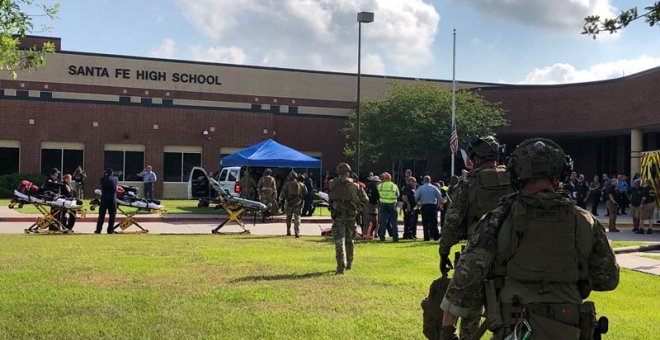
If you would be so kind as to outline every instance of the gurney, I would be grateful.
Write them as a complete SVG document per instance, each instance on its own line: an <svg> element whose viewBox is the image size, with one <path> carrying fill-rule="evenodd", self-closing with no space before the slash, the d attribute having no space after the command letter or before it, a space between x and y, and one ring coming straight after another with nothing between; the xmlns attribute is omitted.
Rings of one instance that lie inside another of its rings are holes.
<svg viewBox="0 0 660 340"><path fill-rule="evenodd" d="M241 233L250 233L248 229L246 229L241 219L242 214L249 210L255 211L255 220L256 218L256 211L265 211L269 208L264 204L260 202L242 198L232 196L217 185L219 195L214 203L216 203L224 209L230 216L215 228L211 232L214 234L220 234L219 230L229 222L234 222L240 226L243 230Z"/></svg>
<svg viewBox="0 0 660 340"><path fill-rule="evenodd" d="M66 198L51 191L46 191L40 194L39 187L24 179L15 191L9 205L10 209L16 208L21 208L26 204L34 205L43 216L38 218L35 223L28 228L24 230L26 234L73 233L63 223L63 217L70 213L74 213L84 217L86 212L81 201L74 198Z"/></svg>
<svg viewBox="0 0 660 340"><path fill-rule="evenodd" d="M149 231L140 225L135 219L135 215L142 211L150 213L155 213L162 217L166 215L165 206L161 205L159 201L155 200L150 200L138 197L138 188L130 186L126 186L122 185L117 187L117 193L116 200L118 212L125 216L122 220L113 227L113 231L117 233L148 233ZM90 209L95 210L100 204L100 199L102 192L99 188L94 191L97 197L90 202ZM126 230L132 226L136 226L138 230ZM133 208L136 210L130 211L126 208ZM119 232L115 230L119 228Z"/></svg>

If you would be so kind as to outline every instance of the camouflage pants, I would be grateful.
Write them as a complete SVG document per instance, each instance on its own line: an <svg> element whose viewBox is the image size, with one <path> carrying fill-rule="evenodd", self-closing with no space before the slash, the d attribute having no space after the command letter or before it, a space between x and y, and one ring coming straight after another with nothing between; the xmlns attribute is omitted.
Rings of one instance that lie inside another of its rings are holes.
<svg viewBox="0 0 660 340"><path fill-rule="evenodd" d="M295 234L298 235L299 233L300 220L300 216L302 211L302 202L298 202L300 203L295 205L289 206L288 203L285 207L286 218L287 234L290 234L291 224L293 218L294 230Z"/></svg>
<svg viewBox="0 0 660 340"><path fill-rule="evenodd" d="M332 232L335 245L337 268L337 272L343 272L347 267L350 267L353 261L354 250L353 237L355 230L355 216L350 216L352 217L338 218L333 221Z"/></svg>
<svg viewBox="0 0 660 340"><path fill-rule="evenodd" d="M479 326L481 317L481 309L477 316L465 318L460 318L460 329L459 334L461 339L471 339L476 332Z"/></svg>

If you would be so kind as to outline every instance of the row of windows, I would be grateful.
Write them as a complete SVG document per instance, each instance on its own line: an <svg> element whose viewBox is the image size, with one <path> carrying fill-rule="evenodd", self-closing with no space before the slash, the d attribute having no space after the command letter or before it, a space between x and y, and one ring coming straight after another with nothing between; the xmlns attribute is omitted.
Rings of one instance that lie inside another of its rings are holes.
<svg viewBox="0 0 660 340"><path fill-rule="evenodd" d="M142 181L137 174L145 168L143 151L104 151L104 168L111 168L120 181ZM186 182L191 170L194 166L201 166L201 153L169 152L165 152L163 166L159 173L158 167L154 165L155 170L164 182ZM57 168L64 174L72 174L79 165L84 166L84 150L58 149L41 149L41 173L48 174L50 169ZM20 172L20 149L13 147L0 147L0 175Z"/></svg>

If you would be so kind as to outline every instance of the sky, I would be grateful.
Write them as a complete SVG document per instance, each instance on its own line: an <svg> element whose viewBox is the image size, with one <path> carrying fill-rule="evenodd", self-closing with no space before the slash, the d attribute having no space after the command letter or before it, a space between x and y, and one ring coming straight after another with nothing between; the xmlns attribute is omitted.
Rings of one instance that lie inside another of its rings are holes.
<svg viewBox="0 0 660 340"><path fill-rule="evenodd" d="M374 22L362 25L362 74L452 80L452 30L456 29L456 80L516 84L550 84L582 82L616 78L660 66L660 27L651 27L640 19L616 35L600 34L596 40L581 34L584 17L593 14L609 17L636 5L640 12L654 0L336 0L59 0L61 7L58 20L50 22L51 31L36 34L62 38L62 50L72 51L300 69L357 73L358 36L357 11L374 11ZM38 2L48 4L56 1L45 0Z"/></svg>

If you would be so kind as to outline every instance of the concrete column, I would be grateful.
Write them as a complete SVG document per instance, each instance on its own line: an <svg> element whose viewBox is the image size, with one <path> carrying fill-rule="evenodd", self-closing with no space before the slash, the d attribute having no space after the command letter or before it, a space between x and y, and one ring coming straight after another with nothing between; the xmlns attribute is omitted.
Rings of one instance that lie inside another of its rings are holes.
<svg viewBox="0 0 660 340"><path fill-rule="evenodd" d="M631 129L631 139L630 170L629 174L631 178L636 173L640 172L641 160L641 153L643 150L643 132L639 129Z"/></svg>

